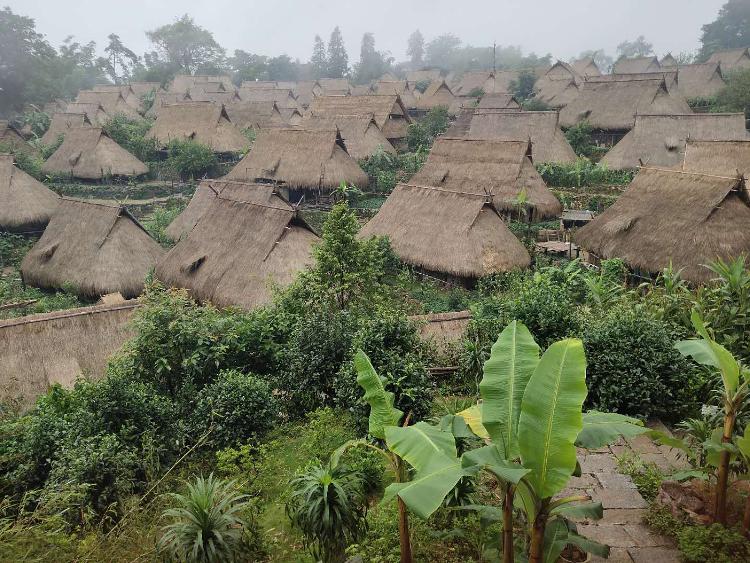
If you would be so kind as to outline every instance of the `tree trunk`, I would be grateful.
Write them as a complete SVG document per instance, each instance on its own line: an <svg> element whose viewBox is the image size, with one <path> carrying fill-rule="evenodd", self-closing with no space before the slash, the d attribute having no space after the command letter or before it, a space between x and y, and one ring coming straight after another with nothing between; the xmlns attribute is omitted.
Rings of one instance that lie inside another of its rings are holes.
<svg viewBox="0 0 750 563"><path fill-rule="evenodd" d="M544 537L547 519L547 515L545 511L541 511L537 516L534 522L532 531L529 558L529 563L542 563L544 559Z"/></svg>
<svg viewBox="0 0 750 563"><path fill-rule="evenodd" d="M512 485L506 485L505 499L503 509L503 563L514 563L513 520L513 512L514 490Z"/></svg>
<svg viewBox="0 0 750 563"><path fill-rule="evenodd" d="M718 477L714 507L714 515L715 521L726 526L726 507L730 457L730 451L723 450L720 454L720 459L718 471ZM733 411L725 416L722 443L730 443L734 427L736 414Z"/></svg>
<svg viewBox="0 0 750 563"><path fill-rule="evenodd" d="M413 559L410 541L407 507L398 495L397 497L399 516L400 563L413 563ZM398 482L405 482L406 477L404 464L400 457L396 456L395 460L397 465L396 478Z"/></svg>
<svg viewBox="0 0 750 563"><path fill-rule="evenodd" d="M746 500L744 513L742 526L742 530L745 536L748 536L748 532L750 531L750 493L749 493Z"/></svg>

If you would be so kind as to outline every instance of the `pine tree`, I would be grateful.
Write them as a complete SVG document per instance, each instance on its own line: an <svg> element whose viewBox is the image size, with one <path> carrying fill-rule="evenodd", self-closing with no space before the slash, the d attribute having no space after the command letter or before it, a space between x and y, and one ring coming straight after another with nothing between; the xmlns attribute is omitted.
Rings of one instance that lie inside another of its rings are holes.
<svg viewBox="0 0 750 563"><path fill-rule="evenodd" d="M355 75L356 83L361 84L366 84L382 76L387 70L392 61L388 53L381 53L375 49L375 39L373 34L368 32L363 35L362 39L360 57L359 63L355 67Z"/></svg>
<svg viewBox="0 0 750 563"><path fill-rule="evenodd" d="M406 53L409 58L410 56L411 63L414 68L421 66L423 63L425 41L423 36L418 29L412 33L408 39L408 44Z"/></svg>
<svg viewBox="0 0 750 563"><path fill-rule="evenodd" d="M313 77L316 78L326 77L328 66L325 43L319 35L315 35L313 53L310 62L313 72Z"/></svg>
<svg viewBox="0 0 750 563"><path fill-rule="evenodd" d="M348 73L348 58L339 27L337 25L331 34L328 45L327 66L327 76L330 78L344 78Z"/></svg>

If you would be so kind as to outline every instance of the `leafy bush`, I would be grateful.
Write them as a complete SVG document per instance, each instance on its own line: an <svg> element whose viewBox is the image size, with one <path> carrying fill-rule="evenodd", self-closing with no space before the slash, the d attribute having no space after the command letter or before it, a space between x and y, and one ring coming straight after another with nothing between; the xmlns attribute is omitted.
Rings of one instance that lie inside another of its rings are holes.
<svg viewBox="0 0 750 563"><path fill-rule="evenodd" d="M678 546L686 563L730 563L738 561L747 561L750 557L750 542L737 530L728 529L718 524L713 524L707 527L699 526L686 526L677 533Z"/></svg>
<svg viewBox="0 0 750 563"><path fill-rule="evenodd" d="M164 247L169 248L175 244L166 234L166 229L179 214L185 209L186 205L184 201L174 199L170 199L166 206L155 209L153 213L146 217L141 223L149 234Z"/></svg>
<svg viewBox="0 0 750 563"><path fill-rule="evenodd" d="M716 105L713 111L726 112L741 112L750 113L750 69L742 69L729 73L726 86L720 91L716 97Z"/></svg>
<svg viewBox="0 0 750 563"><path fill-rule="evenodd" d="M580 157L590 158L596 154L596 145L591 136L593 129L588 121L584 120L571 127L565 132L565 136L576 154Z"/></svg>
<svg viewBox="0 0 750 563"><path fill-rule="evenodd" d="M144 119L132 119L128 118L122 114L116 114L104 124L103 129L112 139L143 162L155 160L158 149L158 144L156 139L144 137L153 124L153 121Z"/></svg>
<svg viewBox="0 0 750 563"><path fill-rule="evenodd" d="M423 94L429 86L431 82L431 80L425 79L426 80L421 80L415 83L414 88L418 91Z"/></svg>
<svg viewBox="0 0 750 563"><path fill-rule="evenodd" d="M258 439L275 426L280 414L280 407L274 396L268 383L252 375L233 370L228 370L220 373L214 382L206 386L197 394L189 425L194 436L201 436L213 427L209 440L218 447L225 447Z"/></svg>
<svg viewBox="0 0 750 563"><path fill-rule="evenodd" d="M410 150L415 151L422 149L429 149L436 138L447 130L450 125L450 121L448 115L448 108L444 106L438 106L433 108L421 119L417 122L409 125L407 132L407 143Z"/></svg>
<svg viewBox="0 0 750 563"><path fill-rule="evenodd" d="M398 183L408 181L412 175L420 170L428 155L428 151L419 149L414 153L399 154L395 155L385 152L379 146L375 153L368 158L360 160L360 165L367 175L370 181L370 187L379 193L389 194Z"/></svg>
<svg viewBox="0 0 750 563"><path fill-rule="evenodd" d="M512 80L509 86L509 90L517 99L522 101L528 99L532 96L537 78L533 72L529 70L522 70L519 74L517 79Z"/></svg>
<svg viewBox="0 0 750 563"><path fill-rule="evenodd" d="M37 138L43 136L48 129L51 122L51 118L47 113L40 111L29 111L23 114L22 119L24 125L29 125L32 132Z"/></svg>
<svg viewBox="0 0 750 563"><path fill-rule="evenodd" d="M166 163L170 167L179 173L182 178L191 179L199 178L209 172L218 165L218 160L216 155L211 148L192 140L181 140L175 139L170 142L167 148L168 155Z"/></svg>
<svg viewBox="0 0 750 563"><path fill-rule="evenodd" d="M579 158L574 164L542 163L537 165L537 169L547 185L558 187L581 187L607 185L622 185L629 184L634 177L636 171L630 170L617 171L608 169L605 165L595 164L587 158Z"/></svg>

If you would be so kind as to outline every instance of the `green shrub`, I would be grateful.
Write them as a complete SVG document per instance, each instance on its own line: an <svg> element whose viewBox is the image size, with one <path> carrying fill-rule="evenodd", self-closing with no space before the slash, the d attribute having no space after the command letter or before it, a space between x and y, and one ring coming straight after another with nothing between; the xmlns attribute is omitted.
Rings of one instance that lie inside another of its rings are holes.
<svg viewBox="0 0 750 563"><path fill-rule="evenodd" d="M142 224L149 234L164 247L169 248L175 244L166 234L166 229L172 222L186 207L186 203L180 200L170 199L165 207L160 207L156 209L142 221Z"/></svg>
<svg viewBox="0 0 750 563"><path fill-rule="evenodd" d="M589 158L581 157L574 164L542 163L537 165L537 169L547 185L557 187L567 187L574 188L609 185L625 185L630 183L634 177L636 171L630 170L611 170L604 165L593 163Z"/></svg>
<svg viewBox="0 0 750 563"><path fill-rule="evenodd" d="M529 70L521 70L518 76L518 78L511 81L508 89L517 99L522 101L531 98L537 78L533 72Z"/></svg>
<svg viewBox="0 0 750 563"><path fill-rule="evenodd" d="M552 108L548 104L537 98L531 98L522 102L522 106L523 110L528 111L550 111Z"/></svg>
<svg viewBox="0 0 750 563"><path fill-rule="evenodd" d="M415 83L414 88L418 91L423 94L429 86L431 82L431 80L421 80Z"/></svg>
<svg viewBox="0 0 750 563"><path fill-rule="evenodd" d="M155 160L158 152L158 142L152 138L146 138L147 133L153 124L153 120L139 119L131 119L121 114L116 114L104 124L103 129L112 139L143 162Z"/></svg>
<svg viewBox="0 0 750 563"><path fill-rule="evenodd" d="M631 477L639 493L648 501L654 501L658 495L661 485L664 480L664 476L655 464L651 463L644 463L637 455L630 452L625 452L622 456L618 458L618 471Z"/></svg>
<svg viewBox="0 0 750 563"><path fill-rule="evenodd" d="M189 425L194 437L200 436L213 427L209 440L214 446L225 447L257 440L276 425L279 418L280 408L268 383L252 375L233 370L221 372L214 382L204 387L196 396L194 408L190 418Z"/></svg>
<svg viewBox="0 0 750 563"><path fill-rule="evenodd" d="M592 133L593 129L589 122L584 120L569 128L565 133L566 138L576 154L580 157L585 157L590 158L594 154L596 147L592 137Z"/></svg>
<svg viewBox="0 0 750 563"><path fill-rule="evenodd" d="M208 173L218 165L218 160L216 155L211 148L207 146L192 140L179 140L175 139L170 142L167 148L168 155L166 163L170 167L179 173L182 178L189 179L193 179L198 178Z"/></svg>
<svg viewBox="0 0 750 563"><path fill-rule="evenodd" d="M750 69L743 69L730 72L727 78L727 85L716 95L716 104L713 111L728 112L739 112L750 113Z"/></svg>
<svg viewBox="0 0 750 563"><path fill-rule="evenodd" d="M699 526L686 526L677 533L678 545L685 563L729 563L750 560L750 543L738 530L728 529L718 524L713 524L707 527Z"/></svg>
<svg viewBox="0 0 750 563"><path fill-rule="evenodd" d="M450 121L448 115L448 108L444 106L438 106L433 108L421 119L417 122L409 125L407 132L407 143L410 150L415 151L429 149L436 138L447 130L450 125Z"/></svg>
<svg viewBox="0 0 750 563"><path fill-rule="evenodd" d="M29 125L33 134L36 138L43 136L48 129L51 122L51 118L47 113L40 111L29 111L23 114L22 119L24 125Z"/></svg>
<svg viewBox="0 0 750 563"><path fill-rule="evenodd" d="M378 147L375 153L368 158L360 160L360 165L368 176L370 183L370 189L374 189L377 193L389 194L398 182L407 182L413 174L419 171L426 160L429 151L419 150L413 153L399 154L390 154Z"/></svg>

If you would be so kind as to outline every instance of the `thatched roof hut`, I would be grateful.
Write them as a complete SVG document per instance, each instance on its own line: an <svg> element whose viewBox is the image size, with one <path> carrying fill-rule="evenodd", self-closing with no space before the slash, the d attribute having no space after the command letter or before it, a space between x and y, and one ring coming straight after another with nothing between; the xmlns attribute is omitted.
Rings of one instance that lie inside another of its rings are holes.
<svg viewBox="0 0 750 563"><path fill-rule="evenodd" d="M450 109L455 107L456 96L455 96L445 80L440 79L432 82L421 96L416 101L416 108L425 111L432 109L439 106L444 106Z"/></svg>
<svg viewBox="0 0 750 563"><path fill-rule="evenodd" d="M584 80L584 75L579 74L573 66L558 60L544 75L538 78L534 86L535 97L552 107L559 108L563 107L578 95L580 85Z"/></svg>
<svg viewBox="0 0 750 563"><path fill-rule="evenodd" d="M91 122L86 113L66 113L60 112L52 115L49 127L45 133L39 140L44 144L49 145L53 145L71 129L75 129L83 127L92 126Z"/></svg>
<svg viewBox="0 0 750 563"><path fill-rule="evenodd" d="M636 115L634 128L603 157L602 163L613 169L623 169L636 168L642 164L660 167L674 167L682 162L687 139L716 140L750 140L746 131L744 114L707 114L668 115Z"/></svg>
<svg viewBox="0 0 750 563"><path fill-rule="evenodd" d="M468 95L472 92L480 90L485 93L495 92L495 74L489 70L484 71L467 71L462 75L452 90L456 94Z"/></svg>
<svg viewBox="0 0 750 563"><path fill-rule="evenodd" d="M192 88L198 85L209 83L221 83L227 91L235 88L230 76L226 75L176 75L167 89L171 92L187 93Z"/></svg>
<svg viewBox="0 0 750 563"><path fill-rule="evenodd" d="M415 184L398 184L377 213L361 230L359 236L365 238L375 235L388 236L393 250L405 263L433 272L465 279L475 279L491 274L529 266L530 257L522 244L508 229L493 202L493 198L485 194L464 192L420 185Z"/></svg>
<svg viewBox="0 0 750 563"><path fill-rule="evenodd" d="M316 130L334 130L338 129L348 152L354 159L359 160L371 156L379 149L391 154L396 154L396 150L380 129L372 116L347 116L321 117L313 115L304 118L300 125L303 129Z"/></svg>
<svg viewBox="0 0 750 563"><path fill-rule="evenodd" d="M66 105L65 113L85 115L90 123L95 126L103 126L108 122L111 116L108 115L100 103L86 103L72 102Z"/></svg>
<svg viewBox="0 0 750 563"><path fill-rule="evenodd" d="M494 93L488 93L481 97L476 107L477 109L486 110L518 110L522 109L520 104L513 94L500 92L496 92Z"/></svg>
<svg viewBox="0 0 750 563"><path fill-rule="evenodd" d="M246 89L276 89L280 88L278 81L264 80L251 80L247 81L242 81L240 87ZM285 89L292 89L292 87L288 87Z"/></svg>
<svg viewBox="0 0 750 563"><path fill-rule="evenodd" d="M118 351L133 334L130 324L132 317L138 306L138 302L133 300L113 305L100 305L32 315L6 320L0 320L0 342L5 343L0 348L0 401L19 401L22 407L31 407L36 399L47 392L54 383L70 389L79 378L99 379L104 376L109 358Z"/></svg>
<svg viewBox="0 0 750 563"><path fill-rule="evenodd" d="M617 60L614 65L612 71L613 74L631 74L657 72L661 70L661 66L656 56L645 56L643 57L633 57L631 58L623 57Z"/></svg>
<svg viewBox="0 0 750 563"><path fill-rule="evenodd" d="M43 230L56 209L59 202L59 196L25 172L14 166L14 159L12 155L0 154L0 231L21 232L35 232Z"/></svg>
<svg viewBox="0 0 750 563"><path fill-rule="evenodd" d="M127 102L126 102L119 89L114 91L84 90L80 91L76 99L76 103L93 104L100 104L109 117L113 117L119 114L123 115L128 118L136 120L142 118L137 110Z"/></svg>
<svg viewBox="0 0 750 563"><path fill-rule="evenodd" d="M223 105L209 102L185 102L181 103L166 105L162 107L153 125L146 135L146 138L155 138L162 147L166 147L173 139L190 139L211 147L216 153L235 152L241 151L249 144L246 137L242 133L231 121Z"/></svg>
<svg viewBox="0 0 750 563"><path fill-rule="evenodd" d="M683 65L679 67L677 88L681 95L688 99L693 98L711 98L716 96L726 85L726 83L719 63L707 63L705 64L699 64Z"/></svg>
<svg viewBox="0 0 750 563"><path fill-rule="evenodd" d="M273 285L283 286L290 283L298 272L312 263L312 248L320 239L298 215L297 211L275 192L274 186L229 182L212 199L195 225L159 263L156 270L157 277L168 284L189 289L193 297L220 306L235 306L251 309L271 301Z"/></svg>
<svg viewBox="0 0 750 563"><path fill-rule="evenodd" d="M385 135L392 143L397 142L406 137L408 126L411 120L399 96L394 94L375 94L367 96L321 96L315 97L310 105L309 113L321 117L329 117L355 115L366 116L372 116Z"/></svg>
<svg viewBox="0 0 750 563"><path fill-rule="evenodd" d="M223 179L206 179L201 181L188 205L170 224L164 232L171 240L176 241L185 236L189 233L206 211L215 197L228 185L239 183L246 184L243 182L236 182Z"/></svg>
<svg viewBox="0 0 750 563"><path fill-rule="evenodd" d="M70 283L79 296L94 297L117 292L127 298L135 297L142 292L146 276L165 251L154 241L125 207L100 204L63 198L42 236L24 258L21 265L21 273L25 283L40 288L61 288Z"/></svg>
<svg viewBox="0 0 750 563"><path fill-rule="evenodd" d="M441 76L441 73L439 69L427 69L423 70L419 70L407 71L405 74L406 79L412 87L420 82L430 82L440 80Z"/></svg>
<svg viewBox="0 0 750 563"><path fill-rule="evenodd" d="M434 313L423 315L415 315L408 318L418 324L420 339L425 342L436 346L438 350L445 351L459 343L462 342L471 319L471 312L467 310L463 311L442 313Z"/></svg>
<svg viewBox="0 0 750 563"><path fill-rule="evenodd" d="M593 57L585 57L575 61L570 65L575 72L580 76L586 77L595 76L600 76L602 73L595 61Z"/></svg>
<svg viewBox="0 0 750 563"><path fill-rule="evenodd" d="M678 68L678 63L674 56L670 53L669 53L663 57L660 62L660 66L662 69L671 68Z"/></svg>
<svg viewBox="0 0 750 563"><path fill-rule="evenodd" d="M121 85L99 84L90 89L92 92L113 93L120 93L125 102L139 113L141 102L140 97L136 95L130 84Z"/></svg>
<svg viewBox="0 0 750 563"><path fill-rule="evenodd" d="M55 98L53 101L45 103L43 107L44 112L51 116L55 113L60 112L65 112L69 102L67 100L60 98Z"/></svg>
<svg viewBox="0 0 750 563"><path fill-rule="evenodd" d="M336 188L343 182L363 188L368 185L368 177L349 154L343 141L337 130L269 129L261 129L258 134L251 150L227 175L225 179L252 182L257 181L279 183L287 188L310 191L331 190Z"/></svg>
<svg viewBox="0 0 750 563"><path fill-rule="evenodd" d="M584 78L572 65L558 59L555 64L550 67L545 74L538 79L537 86L539 81L544 79L555 80L573 80L577 82L582 82Z"/></svg>
<svg viewBox="0 0 750 563"><path fill-rule="evenodd" d="M326 96L345 95L350 95L350 85L347 79L343 78L322 78L317 81L322 91L321 94Z"/></svg>
<svg viewBox="0 0 750 563"><path fill-rule="evenodd" d="M663 77L654 79L647 79L614 81L588 80L582 85L579 95L560 111L560 122L562 127L571 127L582 121L587 120L595 130L628 130L633 128L635 114L687 114L692 112L684 98L674 93L669 93Z"/></svg>
<svg viewBox="0 0 750 563"><path fill-rule="evenodd" d="M36 148L29 144L21 133L6 120L0 120L0 151L7 151L15 153L23 153L29 155L37 155L39 154Z"/></svg>
<svg viewBox="0 0 750 563"><path fill-rule="evenodd" d="M293 91L293 92L298 102L303 108L307 108L311 104L314 97L322 95L323 92L318 80L310 80L308 81L298 81Z"/></svg>
<svg viewBox="0 0 750 563"><path fill-rule="evenodd" d="M714 52L707 61L710 63L720 63L723 72L728 72L750 68L750 49L746 48L738 48L740 49L735 49L719 51Z"/></svg>
<svg viewBox="0 0 750 563"><path fill-rule="evenodd" d="M750 252L750 203L744 179L651 168L643 168L623 195L609 208L575 233L575 240L582 247L602 258L621 258L632 268L643 272L656 273L671 265L677 270L682 270L682 278L695 283L705 283L712 277L712 273L704 266L718 258L731 259Z"/></svg>
<svg viewBox="0 0 750 563"><path fill-rule="evenodd" d="M280 108L291 108L301 110L301 105L296 98L292 90L288 89L266 88L243 88L239 89L239 96L242 101L275 101Z"/></svg>
<svg viewBox="0 0 750 563"><path fill-rule="evenodd" d="M577 156L560 128L558 112L553 111L539 112L520 112L477 109L471 121L468 133L469 138L512 140L531 140L532 146L532 157L535 162L548 162L571 163L577 161Z"/></svg>
<svg viewBox="0 0 750 563"><path fill-rule="evenodd" d="M157 93L163 91L159 82L131 82L130 87L134 94L138 97L139 102L143 96L151 93L152 92Z"/></svg>
<svg viewBox="0 0 750 563"><path fill-rule="evenodd" d="M628 82L636 80L653 80L663 78L665 82L668 92L678 93L678 83L679 73L677 69L665 69L657 72L643 73L617 74L611 74L594 77L589 77L585 82Z"/></svg>
<svg viewBox="0 0 750 563"><path fill-rule="evenodd" d="M148 167L136 157L118 144L105 133L100 127L84 127L69 130L60 146L48 159L42 166L42 172L49 174L68 175L75 178L90 180L98 180L108 176L139 176L148 172Z"/></svg>
<svg viewBox="0 0 750 563"><path fill-rule="evenodd" d="M192 101L188 93L176 92L157 91L155 95L153 104L152 105L145 114L146 117L152 118L156 118L163 107L167 105Z"/></svg>
<svg viewBox="0 0 750 563"><path fill-rule="evenodd" d="M226 113L233 124L241 130L249 128L256 129L274 127L284 127L288 125L287 119L282 114L276 102L272 101L261 101L257 102L249 101L242 101L225 106Z"/></svg>
<svg viewBox="0 0 750 563"><path fill-rule="evenodd" d="M689 139L686 144L684 159L680 168L684 171L733 177L739 175L750 177L750 140L738 141L709 141Z"/></svg>
<svg viewBox="0 0 750 563"><path fill-rule="evenodd" d="M204 101L227 105L243 101L236 90L227 90L221 89L217 90L211 89L206 89L198 87L190 90L189 94L192 101Z"/></svg>
<svg viewBox="0 0 750 563"><path fill-rule="evenodd" d="M525 193L526 203L535 218L556 217L562 210L561 204L549 190L531 161L531 144L528 139L519 141L438 137L435 142L426 162L418 173L410 180L413 184L431 186L442 189L473 194L489 194L493 196L493 204L496 209L511 213L517 211L519 194Z"/></svg>
<svg viewBox="0 0 750 563"><path fill-rule="evenodd" d="M374 84L372 89L374 93L381 94L395 94L399 96L403 104L407 108L412 108L416 107L416 97L408 81L404 80L394 80L390 81L380 80Z"/></svg>

